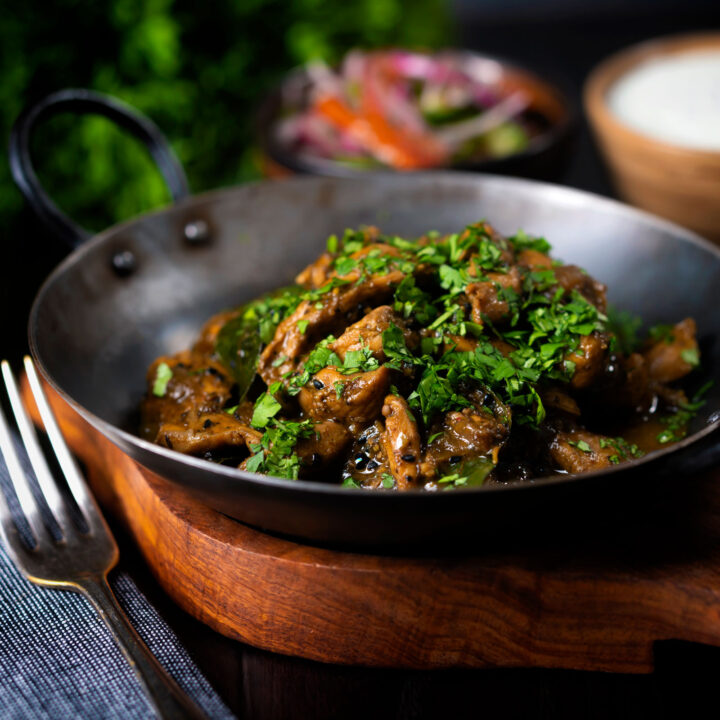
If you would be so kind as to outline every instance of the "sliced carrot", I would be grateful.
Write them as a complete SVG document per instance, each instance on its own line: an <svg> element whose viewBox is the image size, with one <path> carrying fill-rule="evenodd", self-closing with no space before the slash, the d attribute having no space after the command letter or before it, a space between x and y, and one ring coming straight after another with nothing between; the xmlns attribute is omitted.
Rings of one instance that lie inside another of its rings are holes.
<svg viewBox="0 0 720 720"><path fill-rule="evenodd" d="M382 161L398 169L408 170L441 165L446 159L446 155L433 138L418 137L416 133L408 133L389 124L382 113L374 111L358 113L337 96L325 94L315 98L314 109L336 127L341 130L345 131Z"/></svg>

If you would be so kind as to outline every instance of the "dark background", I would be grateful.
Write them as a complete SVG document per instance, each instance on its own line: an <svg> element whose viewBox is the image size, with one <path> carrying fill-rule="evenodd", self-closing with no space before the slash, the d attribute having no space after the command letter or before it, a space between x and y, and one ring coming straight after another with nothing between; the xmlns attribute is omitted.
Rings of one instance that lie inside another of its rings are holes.
<svg viewBox="0 0 720 720"><path fill-rule="evenodd" d="M563 183L606 195L613 193L581 113L580 90L589 70L605 56L631 43L660 35L720 28L720 4L717 0L655 1L501 0L361 0L248 0L244 2L175 0L58 0L0 7L0 126L6 138L14 118L28 101L67 86L91 87L118 95L150 115L170 137L196 191L242 182L259 176L251 119L258 102L286 69L318 55L331 62L353 45L463 46L515 60L562 85L576 104L580 121L575 151ZM188 644L211 679L236 710L257 717L425 717L666 718L716 715L719 707L715 688L720 669L719 650L667 642L658 646L656 672L649 676L624 676L556 671L511 671L420 673L340 669L274 656L226 641L186 617L164 600L125 542L124 563L136 566L138 578ZM41 177L61 206L82 223L96 230L167 201L162 183L142 151L101 119L60 117L40 129L33 146ZM3 356L18 358L25 348L26 312L40 282L65 252L34 222L11 183L4 153L0 158L0 225L3 235L0 287Z"/></svg>

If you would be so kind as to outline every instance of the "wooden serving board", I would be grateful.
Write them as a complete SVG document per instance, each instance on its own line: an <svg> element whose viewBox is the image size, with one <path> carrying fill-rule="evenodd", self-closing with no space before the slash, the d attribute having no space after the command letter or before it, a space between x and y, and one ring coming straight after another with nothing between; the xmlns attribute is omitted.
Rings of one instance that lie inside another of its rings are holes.
<svg viewBox="0 0 720 720"><path fill-rule="evenodd" d="M628 532L610 528L601 536L582 543L571 537L564 542L504 552L438 557L383 557L314 548L265 534L206 507L169 482L140 467L85 422L57 396L50 397L70 445L89 470L89 481L100 502L131 533L160 585L182 609L224 635L270 651L331 663L384 667L421 668L541 667L630 673L652 671L654 642L670 638L720 646L720 471L691 481L679 479L677 501L665 514L653 514Z"/></svg>

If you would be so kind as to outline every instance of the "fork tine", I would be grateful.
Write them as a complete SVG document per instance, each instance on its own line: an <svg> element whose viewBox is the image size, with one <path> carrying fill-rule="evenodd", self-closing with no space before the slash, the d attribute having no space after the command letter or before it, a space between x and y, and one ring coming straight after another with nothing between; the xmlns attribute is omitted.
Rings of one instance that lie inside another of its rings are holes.
<svg viewBox="0 0 720 720"><path fill-rule="evenodd" d="M7 551L18 567L23 568L24 564L21 559L28 549L24 542L22 541L17 527L15 524L11 510L4 493L0 490L0 538L3 542Z"/></svg>
<svg viewBox="0 0 720 720"><path fill-rule="evenodd" d="M7 465L9 475L22 510L35 539L39 544L43 536L43 525L39 507L33 496L27 475L20 462L5 414L0 407L0 449ZM3 375L5 373L6 361L2 362ZM3 501L7 504L3 494Z"/></svg>
<svg viewBox="0 0 720 720"><path fill-rule="evenodd" d="M62 497L39 444L37 434L28 416L18 390L14 375L7 361L2 362L2 371L11 405L25 448L42 492L55 520L61 528L66 537L70 528L68 515Z"/></svg>
<svg viewBox="0 0 720 720"><path fill-rule="evenodd" d="M79 508L87 521L91 531L108 531L93 498L88 489L83 476L63 437L52 410L48 402L36 369L30 357L25 355L24 362L25 368L31 389L46 431L61 468L66 478L70 490Z"/></svg>

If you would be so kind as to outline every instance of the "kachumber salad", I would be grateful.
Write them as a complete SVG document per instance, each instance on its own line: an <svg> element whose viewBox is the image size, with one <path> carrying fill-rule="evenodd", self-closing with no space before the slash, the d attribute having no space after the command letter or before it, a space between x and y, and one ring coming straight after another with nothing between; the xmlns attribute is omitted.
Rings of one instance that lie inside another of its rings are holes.
<svg viewBox="0 0 720 720"><path fill-rule="evenodd" d="M699 392L691 401L676 383L700 364L693 318L653 328L645 340L637 340L635 320L625 317L621 323L608 319L605 287L579 267L551 259L547 241L521 232L505 238L484 221L453 235L430 233L416 240L386 235L371 227L328 238L327 251L297 276L296 284L209 319L192 348L156 360L148 370L148 390L142 405L142 436L167 448L245 470L290 479L312 479L362 488L434 490L514 481L611 467L678 440L685 436L687 423L702 404Z"/></svg>

